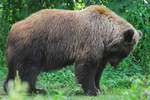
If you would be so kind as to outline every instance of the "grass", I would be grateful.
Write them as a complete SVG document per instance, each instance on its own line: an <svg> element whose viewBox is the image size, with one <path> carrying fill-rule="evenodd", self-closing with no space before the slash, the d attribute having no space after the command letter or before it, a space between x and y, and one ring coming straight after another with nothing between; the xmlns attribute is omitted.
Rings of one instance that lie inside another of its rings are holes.
<svg viewBox="0 0 150 100"><path fill-rule="evenodd" d="M86 96L83 94L83 90L81 89L79 84L77 84L75 79L74 76L74 68L73 66L71 67L64 68L60 70L51 72L49 73L44 72L39 75L37 83L37 87L40 88L44 89L47 91L47 95L44 96L42 95L24 96L23 95L21 100L26 100L24 99L31 100L40 100L44 99L53 100L99 100L99 99L103 100L139 100L142 96L141 92L143 92L145 88L144 85L138 85L144 82L137 77L137 75L133 76L128 76L124 74L117 70L114 70L108 65L103 74L103 76L101 80L101 86L105 91L105 95L99 94L99 95L95 97L91 96ZM5 94L3 90L3 83L6 77L7 69L6 70L6 65L4 64L5 67L0 66L0 75L2 76L0 80L0 99L5 100L14 100L9 98L11 98L16 96L5 95ZM130 93L135 95L134 99L130 99L132 96L130 98ZM136 79L141 81L137 83L136 83ZM146 96L145 98L147 99L141 99L144 100L148 100ZM135 99L136 95L138 98L139 99ZM140 87L140 89L136 88L139 87ZM139 98L137 95L140 95ZM126 99L125 98L125 97L129 97ZM14 90L13 88L13 92L14 94Z"/></svg>
<svg viewBox="0 0 150 100"><path fill-rule="evenodd" d="M85 96L83 93L82 88L81 90L80 85L76 84L76 83L73 72L73 67L69 68L70 67L63 69L62 70L49 73L41 73L38 78L37 85L38 88L42 88L46 90L48 94L44 96L42 95L36 95L23 97L24 99L21 100L23 100L26 98L30 100L31 98L37 100L38 97L38 100L44 99L43 98L50 100L100 100L98 99L107 100L119 100L120 96L116 94L120 93L119 92L117 93L115 94L113 91L109 92L106 92L106 95L100 95L96 97L90 96ZM0 80L0 98L6 99L6 100L10 98L12 96L6 96L3 90L3 89L2 85L6 76L6 74L4 74L2 78L2 80ZM119 91L119 89L117 90ZM40 97L41 99L39 99Z"/></svg>

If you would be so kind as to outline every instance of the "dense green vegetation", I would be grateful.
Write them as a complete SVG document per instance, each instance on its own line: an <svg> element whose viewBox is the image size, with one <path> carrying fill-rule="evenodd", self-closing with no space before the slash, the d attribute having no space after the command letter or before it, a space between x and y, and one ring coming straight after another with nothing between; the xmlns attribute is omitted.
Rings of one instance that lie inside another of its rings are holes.
<svg viewBox="0 0 150 100"><path fill-rule="evenodd" d="M50 9L55 8L63 9L78 10L82 9L90 5L96 4L99 5L103 5L111 9L131 23L136 29L140 29L143 33L143 36L139 43L134 52L121 63L117 68L113 68L112 66L108 65L103 74L101 81L101 87L105 90L106 94L104 95L100 95L95 98L93 97L83 96L83 92L80 87L80 86L76 84L74 76L74 70L73 66L57 71L49 73L41 73L38 79L37 86L44 89L48 91L48 95L44 96L34 96L35 100L41 100L41 98L50 98L53 100L73 100L77 99L82 100L98 100L99 97L103 100L150 100L150 0L1 0L0 3L0 99L5 99L16 100L16 97L21 99L19 100L24 100L28 98L32 98L34 97L27 97L19 93L17 88L20 88L22 84L16 85L19 87L15 88L11 87L10 92L8 98L5 94L2 86L7 74L7 70L5 58L5 51L7 39L7 36L12 25L12 24L25 18L31 14L41 9L48 8ZM14 92L17 94L12 94Z"/></svg>

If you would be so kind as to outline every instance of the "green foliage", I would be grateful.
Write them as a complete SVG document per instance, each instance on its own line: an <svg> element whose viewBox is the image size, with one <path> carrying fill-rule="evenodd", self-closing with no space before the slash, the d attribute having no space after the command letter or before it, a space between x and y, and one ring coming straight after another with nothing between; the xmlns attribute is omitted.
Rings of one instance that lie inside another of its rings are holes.
<svg viewBox="0 0 150 100"><path fill-rule="evenodd" d="M145 86L146 83L145 83L142 81L138 79L136 79L135 81L134 79L133 85L132 83L131 88L122 92L122 97L123 99L121 100L149 100L150 98L150 85L147 89Z"/></svg>
<svg viewBox="0 0 150 100"><path fill-rule="evenodd" d="M128 89L120 89L118 93L117 93L115 88L115 92L109 93L104 94L106 95L100 95L96 97L84 96L74 97L76 96L65 96L64 93L66 91L62 90L58 91L58 94L54 94L53 96L49 95L35 95L29 96L26 94L27 88L27 84L21 82L18 75L17 76L14 82L12 81L9 82L9 87L8 96L6 97L1 97L2 100L30 100L32 98L34 100L39 100L43 99L50 100L100 100L98 99L107 100L149 100L150 98L150 86L146 87L145 88L145 84L150 84L148 83L144 81L144 82L138 79L135 79L132 84L130 88Z"/></svg>
<svg viewBox="0 0 150 100"><path fill-rule="evenodd" d="M126 2L125 2L122 0L121 2L117 2L117 0L113 1L115 2L110 3L111 6L110 7L113 11L117 11L116 12L127 20L134 26L138 29L139 29L143 32L143 36L141 40L133 54L131 55L129 60L125 63L127 63L129 64L125 67L127 68L131 66L138 67L135 69L141 69L142 74L146 74L150 73L150 62L149 64L150 59L149 54L150 56L150 43L149 45L150 39L147 37L150 37L150 4L148 3L144 3L144 1L142 0L133 0L135 1L130 0L126 0ZM150 2L150 0L147 0L147 2Z"/></svg>
<svg viewBox="0 0 150 100"><path fill-rule="evenodd" d="M8 98L9 100L13 100L20 99L18 100L23 100L26 98L24 96L28 94L26 94L28 86L26 83L22 83L17 73L16 79L14 81L10 81L8 84L8 90L9 88L8 93Z"/></svg>
<svg viewBox="0 0 150 100"><path fill-rule="evenodd" d="M3 82L6 77L7 70L5 57L5 53L7 38L10 29L13 23L22 20L31 14L39 10L47 8L50 9L57 8L61 9L78 10L82 9L90 5L96 4L99 5L103 5L111 9L131 23L135 28L140 30L143 32L143 36L139 43L134 52L121 63L117 68L113 68L112 66L108 65L104 72L102 77L101 82L102 89L104 89L106 93L104 96L100 95L96 98L82 96L84 91L81 91L80 85L77 85L74 76L74 71L73 67L69 68L69 67L56 72L46 73L41 73L38 78L37 87L44 88L48 91L48 96L44 96L38 95L33 97L36 100L40 100L44 98L52 100L68 100L66 99L73 100L75 99L82 100L86 99L91 100L98 100L99 98L103 100L149 100L150 98L150 58L150 4L150 0L1 0L0 3L0 42L0 99L4 100L9 99L11 100L16 98L21 100L30 99L24 95L24 92L20 92L17 87L24 87L21 82L17 81L10 83L10 92L7 97L1 96L4 92L2 86ZM79 96L80 97L76 97L76 95ZM68 96L73 96L69 98Z"/></svg>

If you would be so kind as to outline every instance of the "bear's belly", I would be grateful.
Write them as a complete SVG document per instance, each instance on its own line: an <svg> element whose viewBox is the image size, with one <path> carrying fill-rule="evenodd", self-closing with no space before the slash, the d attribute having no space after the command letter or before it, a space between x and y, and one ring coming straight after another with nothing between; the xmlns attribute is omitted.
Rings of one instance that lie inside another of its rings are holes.
<svg viewBox="0 0 150 100"><path fill-rule="evenodd" d="M63 68L67 66L68 65L72 65L73 64L75 59L71 59L62 57L63 58L58 59L57 57L52 58L54 59L50 59L46 61L46 62L42 67L42 71L47 72L53 70L55 70Z"/></svg>

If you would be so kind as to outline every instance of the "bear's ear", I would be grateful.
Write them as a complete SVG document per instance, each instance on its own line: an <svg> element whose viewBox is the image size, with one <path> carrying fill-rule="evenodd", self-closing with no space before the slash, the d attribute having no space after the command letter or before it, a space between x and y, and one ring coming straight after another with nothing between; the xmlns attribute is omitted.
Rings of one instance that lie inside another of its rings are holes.
<svg viewBox="0 0 150 100"><path fill-rule="evenodd" d="M142 32L139 30L136 31L139 33L140 40L142 37Z"/></svg>
<svg viewBox="0 0 150 100"><path fill-rule="evenodd" d="M130 29L128 30L127 30L123 33L124 37L124 41L129 43L133 41L132 40L134 35L134 30Z"/></svg>

